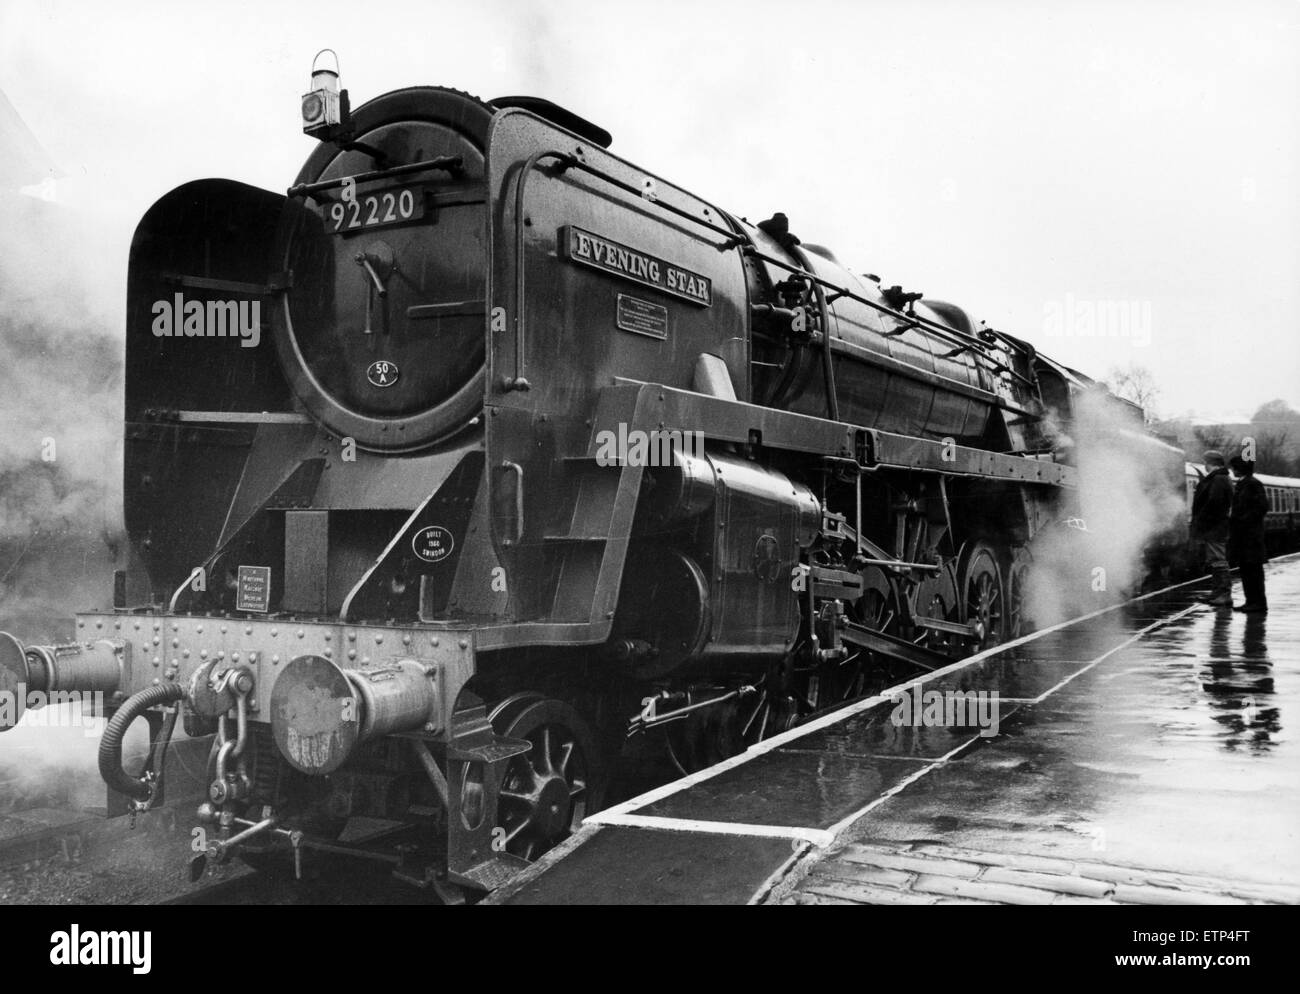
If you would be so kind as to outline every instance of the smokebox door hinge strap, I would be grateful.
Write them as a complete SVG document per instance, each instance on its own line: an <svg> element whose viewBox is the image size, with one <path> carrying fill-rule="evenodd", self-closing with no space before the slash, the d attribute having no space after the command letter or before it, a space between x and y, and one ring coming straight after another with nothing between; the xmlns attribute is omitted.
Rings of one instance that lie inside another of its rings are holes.
<svg viewBox="0 0 1300 994"><path fill-rule="evenodd" d="M262 284L231 280L170 273L162 274L161 281L169 285L184 288L261 296L266 296L292 288L293 284L293 271L285 271L271 276L266 284Z"/></svg>

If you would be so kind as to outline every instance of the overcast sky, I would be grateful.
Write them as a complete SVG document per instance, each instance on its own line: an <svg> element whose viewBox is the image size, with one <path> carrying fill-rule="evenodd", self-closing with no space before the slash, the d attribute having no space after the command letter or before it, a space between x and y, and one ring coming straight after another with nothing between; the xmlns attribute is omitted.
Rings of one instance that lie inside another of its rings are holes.
<svg viewBox="0 0 1300 994"><path fill-rule="evenodd" d="M335 47L354 105L397 86L441 83L489 98L526 92L555 100L612 131L616 153L752 220L783 210L803 240L829 245L848 266L955 303L1093 376L1133 362L1151 368L1160 383L1159 413L1237 419L1277 396L1300 408L1300 5L1296 0L1214 2L831 2L748 0L419 3L89 3L0 0L0 87L64 172L56 196L80 220L94 297L120 326L130 232L151 201L187 179L220 175L283 191L314 144L299 131L299 103L316 50Z"/></svg>

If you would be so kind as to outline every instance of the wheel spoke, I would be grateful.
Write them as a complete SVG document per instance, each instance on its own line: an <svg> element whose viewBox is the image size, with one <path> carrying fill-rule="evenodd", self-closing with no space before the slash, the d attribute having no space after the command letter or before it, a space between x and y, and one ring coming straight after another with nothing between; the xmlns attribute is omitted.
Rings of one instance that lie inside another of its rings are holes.
<svg viewBox="0 0 1300 994"><path fill-rule="evenodd" d="M547 725L542 727L538 753L540 762L538 768L540 773L549 774L554 772L552 753L551 726Z"/></svg>
<svg viewBox="0 0 1300 994"><path fill-rule="evenodd" d="M525 830L531 823L529 819L523 819L511 829L508 829L504 841L508 845L516 840Z"/></svg>
<svg viewBox="0 0 1300 994"><path fill-rule="evenodd" d="M589 774L588 761L592 745L582 718L568 704L534 695L516 695L530 700L509 710L499 706L492 724L501 737L529 741L529 751L512 759L498 795L497 824L505 830L509 852L526 860L535 860L572 832L577 822L597 805L601 782Z"/></svg>
<svg viewBox="0 0 1300 994"><path fill-rule="evenodd" d="M572 740L564 740L560 746L560 752L561 756L557 772L561 775L567 777L568 765L576 747L576 742Z"/></svg>
<svg viewBox="0 0 1300 994"><path fill-rule="evenodd" d="M527 780L526 786L523 782L519 784L521 788L527 787L530 793L535 792L539 782L539 772L535 767L531 752L520 757L514 768L521 772L526 770L526 777L520 776L520 781Z"/></svg>

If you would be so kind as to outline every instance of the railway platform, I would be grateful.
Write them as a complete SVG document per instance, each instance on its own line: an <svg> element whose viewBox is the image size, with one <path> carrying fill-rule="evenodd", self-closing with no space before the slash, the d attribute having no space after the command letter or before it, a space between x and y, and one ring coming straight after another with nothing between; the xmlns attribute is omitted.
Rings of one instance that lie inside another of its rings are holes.
<svg viewBox="0 0 1300 994"><path fill-rule="evenodd" d="M944 904L1187 904L1300 903L1300 557L1290 555L1266 567L1271 613L1250 616L1204 606L1205 580L1185 583L1046 629L961 661L765 741L736 757L601 812L489 902L512 904Z"/></svg>

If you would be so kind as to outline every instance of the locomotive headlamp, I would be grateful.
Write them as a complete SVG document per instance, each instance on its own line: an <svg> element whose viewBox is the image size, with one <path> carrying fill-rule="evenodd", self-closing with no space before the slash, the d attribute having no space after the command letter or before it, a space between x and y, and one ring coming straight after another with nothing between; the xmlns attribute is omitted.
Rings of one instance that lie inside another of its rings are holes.
<svg viewBox="0 0 1300 994"><path fill-rule="evenodd" d="M332 129L344 123L347 108L346 92L341 93L339 87L338 57L331 49L322 49L313 60L311 79L312 90L303 96L301 108L304 133L322 140L330 140ZM334 69L321 68L317 65L322 55L327 53L333 57Z"/></svg>

